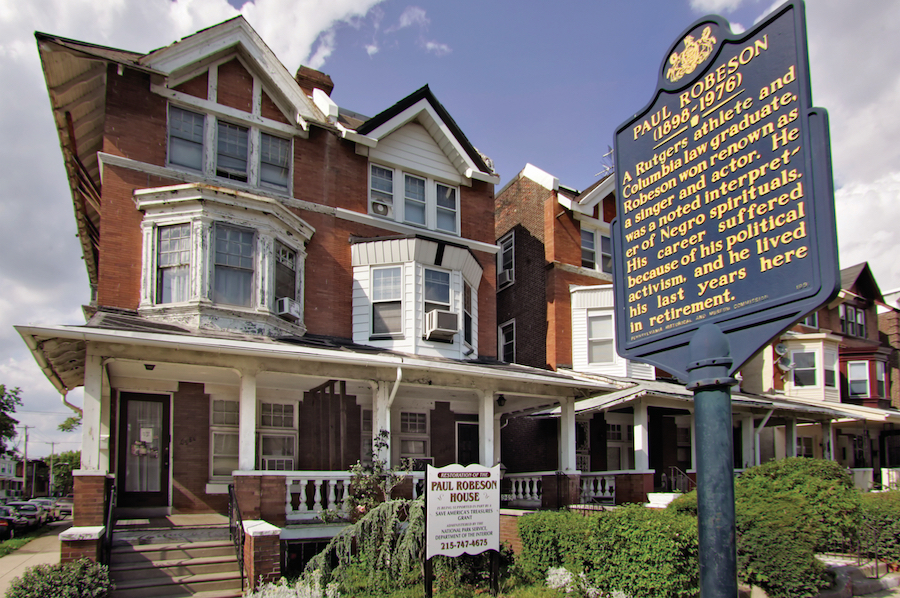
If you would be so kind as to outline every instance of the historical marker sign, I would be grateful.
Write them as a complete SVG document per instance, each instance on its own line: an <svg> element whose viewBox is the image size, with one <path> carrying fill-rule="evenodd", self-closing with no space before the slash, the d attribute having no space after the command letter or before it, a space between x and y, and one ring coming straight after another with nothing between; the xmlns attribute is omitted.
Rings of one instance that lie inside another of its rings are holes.
<svg viewBox="0 0 900 598"><path fill-rule="evenodd" d="M442 468L428 466L426 477L427 504L426 509L426 559L437 555L456 556L466 553L474 555L489 550L499 550L500 467L487 468L479 465L450 465Z"/></svg>
<svg viewBox="0 0 900 598"><path fill-rule="evenodd" d="M725 20L714 16L700 20L681 36L662 62L655 99L643 110L616 131L617 218L613 225L618 351L625 357L650 362L686 380L687 346L693 332L703 324L715 323L730 339L734 371L778 333L837 293L839 282L827 118L824 110L811 107L803 3L796 1L785 4L753 30L734 36Z"/></svg>

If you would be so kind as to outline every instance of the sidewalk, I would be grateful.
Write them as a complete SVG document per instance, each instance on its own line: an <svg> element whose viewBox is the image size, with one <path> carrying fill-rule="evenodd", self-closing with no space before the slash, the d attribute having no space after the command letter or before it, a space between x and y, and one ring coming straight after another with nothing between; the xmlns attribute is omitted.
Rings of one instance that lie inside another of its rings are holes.
<svg viewBox="0 0 900 598"><path fill-rule="evenodd" d="M55 564L60 562L60 543L58 534L72 526L72 519L68 519L48 524L50 529L13 553L0 558L0 596L4 596L12 580L22 576L27 568L41 564Z"/></svg>

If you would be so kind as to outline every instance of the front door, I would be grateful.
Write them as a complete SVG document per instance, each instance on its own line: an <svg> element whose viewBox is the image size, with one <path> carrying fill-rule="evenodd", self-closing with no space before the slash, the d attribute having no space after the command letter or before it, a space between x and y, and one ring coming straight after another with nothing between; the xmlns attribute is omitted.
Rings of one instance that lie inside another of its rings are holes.
<svg viewBox="0 0 900 598"><path fill-rule="evenodd" d="M118 506L125 508L162 507L168 506L169 486L169 436L170 420L169 405L170 399L168 395L159 395L122 392L120 396L119 453Z"/></svg>

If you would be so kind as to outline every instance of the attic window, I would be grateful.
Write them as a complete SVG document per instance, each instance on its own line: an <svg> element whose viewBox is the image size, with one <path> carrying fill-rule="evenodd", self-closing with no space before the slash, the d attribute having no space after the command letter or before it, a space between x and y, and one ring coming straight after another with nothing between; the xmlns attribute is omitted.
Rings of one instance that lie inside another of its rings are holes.
<svg viewBox="0 0 900 598"><path fill-rule="evenodd" d="M219 121L217 131L216 176L246 182L248 178L248 151L249 145L248 140L249 130L243 127Z"/></svg>
<svg viewBox="0 0 900 598"><path fill-rule="evenodd" d="M431 178L407 173L402 170L371 163L369 174L369 212L377 216L411 225L458 235L460 227L459 191L457 187L446 185Z"/></svg>
<svg viewBox="0 0 900 598"><path fill-rule="evenodd" d="M170 105L169 114L169 163L197 170L202 170L203 162L204 115L181 109Z"/></svg>

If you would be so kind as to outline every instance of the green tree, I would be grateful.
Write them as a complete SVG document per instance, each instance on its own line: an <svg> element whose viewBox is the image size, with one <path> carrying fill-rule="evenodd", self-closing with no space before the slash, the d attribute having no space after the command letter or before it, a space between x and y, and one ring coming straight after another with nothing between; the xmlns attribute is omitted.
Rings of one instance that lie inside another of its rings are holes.
<svg viewBox="0 0 900 598"><path fill-rule="evenodd" d="M77 430L81 426L82 420L82 414L76 414L78 415L71 416L58 425L58 430L65 432L71 432Z"/></svg>
<svg viewBox="0 0 900 598"><path fill-rule="evenodd" d="M80 451L77 450L73 451L65 451L52 457L52 465L54 486L51 490L54 495L60 495L65 496L73 491L72 471L80 468ZM44 462L50 467L50 457L45 457Z"/></svg>
<svg viewBox="0 0 900 598"><path fill-rule="evenodd" d="M8 390L5 385L0 385L0 455L10 453L11 449L7 446L7 442L11 440L16 434L15 426L20 422L13 418L11 414L15 412L17 406L21 406L20 390L18 387Z"/></svg>

